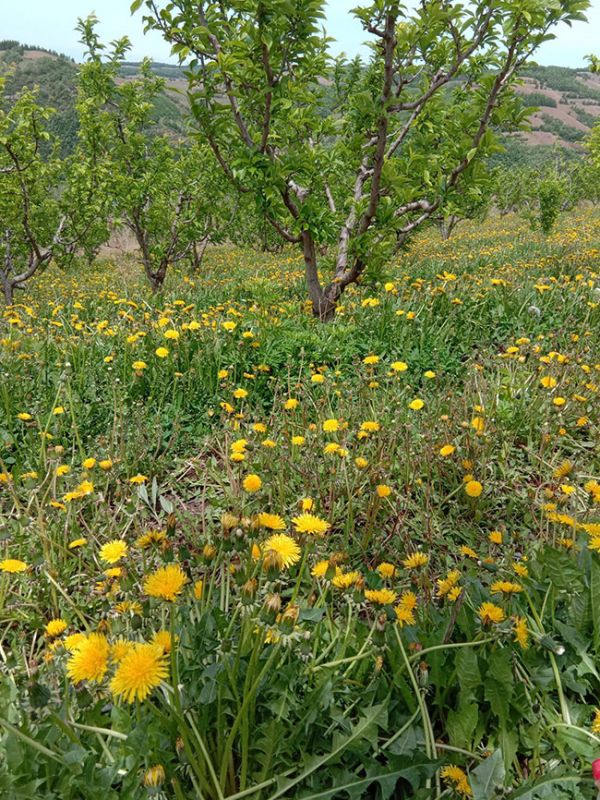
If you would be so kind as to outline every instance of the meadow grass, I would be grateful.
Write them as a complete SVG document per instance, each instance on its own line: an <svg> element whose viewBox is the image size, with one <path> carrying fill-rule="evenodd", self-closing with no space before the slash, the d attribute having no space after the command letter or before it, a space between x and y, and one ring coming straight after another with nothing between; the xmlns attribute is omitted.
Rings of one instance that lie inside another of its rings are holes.
<svg viewBox="0 0 600 800"><path fill-rule="evenodd" d="M204 273L194 276L173 270L162 295L151 296L132 260L100 261L92 269L48 270L0 320L0 655L2 665L0 785L8 797L143 797L149 791L168 797L494 797L589 797L587 765L600 744L600 680L595 663L600 650L600 497L598 444L600 367L600 217L582 209L545 240L513 217L464 224L447 243L432 229L416 239L380 283L347 290L335 323L323 325L311 317L304 298L302 262L294 250L271 256L222 246L208 251Z"/></svg>

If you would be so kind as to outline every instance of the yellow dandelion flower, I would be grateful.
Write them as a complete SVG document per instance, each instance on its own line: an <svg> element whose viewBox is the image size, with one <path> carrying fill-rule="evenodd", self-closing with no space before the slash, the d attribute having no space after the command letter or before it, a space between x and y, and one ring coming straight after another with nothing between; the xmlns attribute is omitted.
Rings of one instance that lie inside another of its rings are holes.
<svg viewBox="0 0 600 800"><path fill-rule="evenodd" d="M515 637L514 641L520 645L523 650L527 649L529 646L529 632L525 618L516 616L513 630Z"/></svg>
<svg viewBox="0 0 600 800"><path fill-rule="evenodd" d="M253 493L257 492L261 489L262 485L262 480L258 475L254 474L248 474L244 479L242 484L245 491L249 493Z"/></svg>
<svg viewBox="0 0 600 800"><path fill-rule="evenodd" d="M466 774L462 769L454 765L448 765L441 770L441 777L452 784L455 791L465 797L471 797L473 793Z"/></svg>
<svg viewBox="0 0 600 800"><path fill-rule="evenodd" d="M116 698L122 698L130 704L137 700L144 701L149 695L168 676L167 660L161 648L154 644L143 643L136 645L120 662L110 683L110 691Z"/></svg>
<svg viewBox="0 0 600 800"><path fill-rule="evenodd" d="M345 573L337 574L332 580L332 586L341 590L345 590L354 586L357 582L361 580L361 573L357 571L352 571Z"/></svg>
<svg viewBox="0 0 600 800"><path fill-rule="evenodd" d="M152 643L155 644L161 648L164 654L169 654L171 650L172 644L172 640L170 632L166 630L161 630L154 633L152 637Z"/></svg>
<svg viewBox="0 0 600 800"><path fill-rule="evenodd" d="M478 614L484 625L485 624L497 624L505 620L505 615L503 609L491 602L485 602L478 608Z"/></svg>
<svg viewBox="0 0 600 800"><path fill-rule="evenodd" d="M388 485L384 484L380 484L376 486L376 493L379 498L386 498L390 496L392 491Z"/></svg>
<svg viewBox="0 0 600 800"><path fill-rule="evenodd" d="M181 568L178 564L171 564L160 568L146 578L144 582L144 592L149 596L170 601L174 601L178 595L182 592L183 588L188 581L187 577Z"/></svg>
<svg viewBox="0 0 600 800"><path fill-rule="evenodd" d="M478 498L482 494L483 490L483 485L479 481L475 480L469 480L465 485L465 491L468 496L472 498Z"/></svg>
<svg viewBox="0 0 600 800"><path fill-rule="evenodd" d="M47 637L52 638L57 637L65 631L67 627L67 623L64 619L60 618L50 620L45 627L45 633Z"/></svg>
<svg viewBox="0 0 600 800"><path fill-rule="evenodd" d="M107 563L112 564L116 563L127 555L128 550L128 546L126 542L122 540L113 540L100 547L99 556L101 560Z"/></svg>
<svg viewBox="0 0 600 800"><path fill-rule="evenodd" d="M279 569L286 569L294 565L300 560L301 552L300 548L296 541L286 534L275 534L265 541L263 546L264 562L265 567L275 567Z"/></svg>
<svg viewBox="0 0 600 800"><path fill-rule="evenodd" d="M386 579L390 579L394 577L396 573L396 567L392 564L387 562L383 562L378 565L376 569L380 576Z"/></svg>
<svg viewBox="0 0 600 800"><path fill-rule="evenodd" d="M440 456L444 457L448 457L454 453L456 449L455 446L449 444L445 444L447 445L442 446L439 451Z"/></svg>
<svg viewBox="0 0 600 800"><path fill-rule="evenodd" d="M271 530L285 530L286 526L285 522L281 516L269 513L261 512L256 519L257 523L260 527L264 527Z"/></svg>
<svg viewBox="0 0 600 800"><path fill-rule="evenodd" d="M409 409L418 411L419 410L423 409L423 408L425 404L423 400L418 398L414 398L408 405Z"/></svg>
<svg viewBox="0 0 600 800"><path fill-rule="evenodd" d="M412 554L402 561L403 566L407 569L412 570L418 569L427 565L429 561L429 556L421 552L417 552Z"/></svg>
<svg viewBox="0 0 600 800"><path fill-rule="evenodd" d="M390 605L394 603L397 597L397 593L391 589L385 588L372 590L365 590L365 598L372 603L379 605Z"/></svg>
<svg viewBox="0 0 600 800"><path fill-rule="evenodd" d="M73 653L67 661L67 675L74 684L82 681L101 682L108 668L108 660L110 649L108 641L103 634L91 633L73 647Z"/></svg>
<svg viewBox="0 0 600 800"><path fill-rule="evenodd" d="M16 559L6 559L0 562L0 571L6 573L13 574L23 572L28 569L28 565L24 562L20 560Z"/></svg>
<svg viewBox="0 0 600 800"><path fill-rule="evenodd" d="M339 430L340 426L339 420L332 418L324 421L322 425L323 431L327 433L335 432Z"/></svg>
<svg viewBox="0 0 600 800"><path fill-rule="evenodd" d="M317 536L323 536L331 527L330 523L310 513L304 513L292 519L296 532L300 534L309 534Z"/></svg>
<svg viewBox="0 0 600 800"><path fill-rule="evenodd" d="M401 361L396 361L391 364L391 370L395 373L400 373L405 372L408 368L408 363Z"/></svg>

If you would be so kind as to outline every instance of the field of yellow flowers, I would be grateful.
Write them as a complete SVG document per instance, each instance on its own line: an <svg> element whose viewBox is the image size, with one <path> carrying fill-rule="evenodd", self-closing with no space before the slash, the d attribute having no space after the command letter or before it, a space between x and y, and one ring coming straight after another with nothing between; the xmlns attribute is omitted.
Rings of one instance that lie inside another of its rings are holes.
<svg viewBox="0 0 600 800"><path fill-rule="evenodd" d="M380 798L592 798L591 762L600 755L600 215L581 210L546 241L511 217L464 225L445 243L433 229L417 239L382 282L347 292L334 324L313 321L304 302L301 261L293 250L268 256L221 246L210 251L204 275L173 274L163 296L152 297L133 261L100 262L90 270L47 271L20 304L0 312L0 795L4 798L200 798L204 800Z"/></svg>

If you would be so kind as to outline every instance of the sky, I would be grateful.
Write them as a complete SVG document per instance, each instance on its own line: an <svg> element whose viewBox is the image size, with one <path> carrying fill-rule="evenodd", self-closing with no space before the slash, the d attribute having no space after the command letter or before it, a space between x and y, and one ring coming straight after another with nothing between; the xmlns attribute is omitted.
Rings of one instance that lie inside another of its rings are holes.
<svg viewBox="0 0 600 800"><path fill-rule="evenodd" d="M139 60L146 55L158 61L170 61L169 49L158 33L143 34L140 13L132 17L129 12L130 0L0 0L0 38L16 39L27 44L38 45L64 53L80 61L83 52L74 29L78 17L84 17L94 11L101 22L98 31L105 42L127 34L133 44L130 60ZM565 25L556 30L557 39L542 46L536 55L536 61L540 64L579 67L583 65L586 54L600 51L600 41L597 33L600 29L600 0L593 0L588 16L589 24L577 23L571 28ZM348 11L359 4L359 0L328 0L327 33L337 41L331 46L334 52L344 52L351 57L363 51L361 45L366 37L360 25Z"/></svg>

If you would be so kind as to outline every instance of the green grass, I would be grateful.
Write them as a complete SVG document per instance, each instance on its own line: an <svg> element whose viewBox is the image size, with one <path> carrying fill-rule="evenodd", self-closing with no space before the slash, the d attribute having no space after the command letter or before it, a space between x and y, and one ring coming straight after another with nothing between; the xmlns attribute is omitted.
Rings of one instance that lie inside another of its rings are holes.
<svg viewBox="0 0 600 800"><path fill-rule="evenodd" d="M172 271L162 296L151 296L134 261L100 262L91 271L50 269L0 322L0 558L24 561L26 572L0 574L0 690L4 708L0 784L6 797L145 797L143 783L163 774L166 797L451 797L464 773L475 796L536 797L533 786L551 786L552 797L579 799L589 795L588 765L598 749L594 709L600 703L597 545L599 385L598 214L584 210L566 218L558 231L546 240L512 217L462 225L452 239L442 243L433 229L420 236L383 283L349 290L334 324L322 325L308 314L298 252L264 255L219 246L208 253L204 273L195 277ZM173 635L164 682L141 703L125 704L108 676L124 677L113 659L99 681L66 679L78 652L64 647L64 636L95 631L128 650L160 633ZM161 600L146 583L149 573L176 564L189 582L176 590L176 602ZM280 546L262 513L275 514L299 550L287 565L272 562ZM115 539L130 548L113 575L100 547ZM303 507L330 526L323 537L298 532ZM55 640L44 633L48 621L61 618L68 627ZM428 562L417 569L408 558L421 552Z"/></svg>

